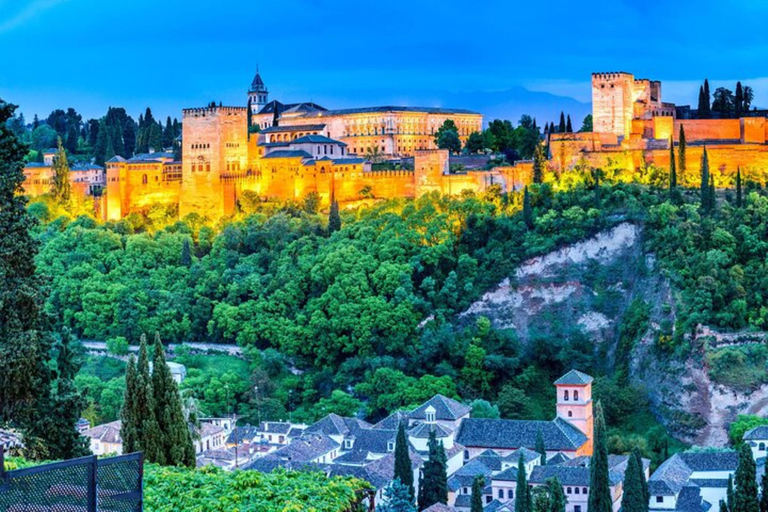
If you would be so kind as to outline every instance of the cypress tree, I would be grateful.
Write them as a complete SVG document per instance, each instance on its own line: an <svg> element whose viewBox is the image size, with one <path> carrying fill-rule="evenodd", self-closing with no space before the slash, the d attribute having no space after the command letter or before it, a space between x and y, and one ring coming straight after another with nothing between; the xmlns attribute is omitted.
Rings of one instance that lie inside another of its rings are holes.
<svg viewBox="0 0 768 512"><path fill-rule="evenodd" d="M567 116L566 128L566 132L568 133L572 133L573 131L570 115Z"/></svg>
<svg viewBox="0 0 768 512"><path fill-rule="evenodd" d="M514 506L516 512L532 512L529 506L530 504L529 490L527 482L527 476L525 470L525 464L523 456L521 452L518 462L518 468L516 481L515 498L515 502Z"/></svg>
<svg viewBox="0 0 768 512"><path fill-rule="evenodd" d="M129 118L125 123L123 129L124 157L129 158L133 157L136 145L136 128L135 124L133 120Z"/></svg>
<svg viewBox="0 0 768 512"><path fill-rule="evenodd" d="M534 226L533 221L533 214L530 197L527 185L524 189L523 200L523 219L528 229L533 229Z"/></svg>
<svg viewBox="0 0 768 512"><path fill-rule="evenodd" d="M739 463L735 475L735 486L734 505L729 512L759 512L758 491L756 477L756 467L751 450L745 442L741 447L739 454Z"/></svg>
<svg viewBox="0 0 768 512"><path fill-rule="evenodd" d="M123 453L132 453L141 450L139 439L139 422L136 416L136 399L138 395L136 388L137 384L137 370L135 357L131 353L126 368L124 399L120 415L121 425L121 429L120 433L123 443Z"/></svg>
<svg viewBox="0 0 768 512"><path fill-rule="evenodd" d="M761 481L761 492L760 497L759 508L760 512L768 512L768 472L764 472Z"/></svg>
<svg viewBox="0 0 768 512"><path fill-rule="evenodd" d="M125 158L126 154L125 145L123 139L123 129L119 124L113 125L111 130L112 144L114 150L114 154Z"/></svg>
<svg viewBox="0 0 768 512"><path fill-rule="evenodd" d="M707 79L705 79L703 93L704 91L704 106L706 114L706 118L711 117L711 106L710 99L711 97L709 84Z"/></svg>
<svg viewBox="0 0 768 512"><path fill-rule="evenodd" d="M715 212L717 209L717 204L716 200L715 189L714 176L710 173L709 180L709 188L708 186L709 194L708 203L710 207L710 211Z"/></svg>
<svg viewBox="0 0 768 512"><path fill-rule="evenodd" d="M331 203L329 215L328 225L328 229L329 233L335 232L341 229L341 221L338 202L334 198Z"/></svg>
<svg viewBox="0 0 768 512"><path fill-rule="evenodd" d="M598 401L595 406L594 433L594 440L593 453L590 464L590 484L588 498L588 510L591 512L612 512L612 502L608 472L608 453L605 422L601 403Z"/></svg>
<svg viewBox="0 0 768 512"><path fill-rule="evenodd" d="M188 238L185 238L183 242L182 247L180 258L180 264L183 266L189 267L192 263L190 242Z"/></svg>
<svg viewBox="0 0 768 512"><path fill-rule="evenodd" d="M707 152L705 147L702 155L700 175L700 208L703 214L708 214L712 211L712 206L710 203L710 184L709 165Z"/></svg>
<svg viewBox="0 0 768 512"><path fill-rule="evenodd" d="M706 108L704 96L704 90L702 85L700 87L698 98L698 105L697 109L698 113L698 117L702 119L706 117Z"/></svg>
<svg viewBox="0 0 768 512"><path fill-rule="evenodd" d="M533 166L532 179L533 183L537 183L538 184L543 183L544 175L544 170L546 163L546 156L544 152L544 146L539 143L536 147L534 154Z"/></svg>
<svg viewBox="0 0 768 512"><path fill-rule="evenodd" d="M142 335L140 343L138 363L137 362L136 394L134 403L136 407L134 412L138 425L137 429L140 447L149 462L165 464L162 437L155 413L154 400L152 389L152 380L149 368L148 350L146 336Z"/></svg>
<svg viewBox="0 0 768 512"><path fill-rule="evenodd" d="M279 125L279 112L278 103L275 101L273 104L274 109L273 114L272 126L276 126L275 127Z"/></svg>
<svg viewBox="0 0 768 512"><path fill-rule="evenodd" d="M639 464L637 459L634 454L629 457L628 465L625 473L621 508L623 512L647 512L648 508L648 502L646 499L641 480L643 477L642 468Z"/></svg>
<svg viewBox="0 0 768 512"><path fill-rule="evenodd" d="M720 500L719 504L719 508L720 512L729 512L728 506L726 502L724 500Z"/></svg>
<svg viewBox="0 0 768 512"><path fill-rule="evenodd" d="M736 85L734 103L734 113L736 118L740 118L743 110L744 102L744 94L741 82L739 80Z"/></svg>
<svg viewBox="0 0 768 512"><path fill-rule="evenodd" d="M62 141L60 137L58 139L58 151L53 163L53 193L57 203L62 206L67 207L70 205L71 193L71 186L69 177L70 171L66 152L62 145Z"/></svg>
<svg viewBox="0 0 768 512"><path fill-rule="evenodd" d="M412 462L409 455L409 449L404 427L403 423L400 423L396 438L394 457L395 468L394 477L400 481L408 490L412 502L415 494L413 482L413 473Z"/></svg>
<svg viewBox="0 0 768 512"><path fill-rule="evenodd" d="M729 511L733 511L735 504L735 495L734 490L733 479L732 475L729 475L727 488L726 499L726 504Z"/></svg>
<svg viewBox="0 0 768 512"><path fill-rule="evenodd" d="M639 450L636 447L632 452L632 456L636 458L638 469L639 467L639 475L644 498L645 512L649 510L651 496L647 480L646 480L643 463L642 456Z"/></svg>
<svg viewBox="0 0 768 512"><path fill-rule="evenodd" d="M446 458L445 451L442 442L438 442L434 431L429 433L428 447L429 453L420 475L418 506L419 510L423 510L436 503L441 503L446 504L448 497Z"/></svg>
<svg viewBox="0 0 768 512"><path fill-rule="evenodd" d="M482 496L483 498L484 478L482 475L476 475L473 481L471 499L471 512L483 512L483 503Z"/></svg>
<svg viewBox="0 0 768 512"><path fill-rule="evenodd" d="M670 137L670 161L669 182L669 186L670 190L674 190L677 186L677 178L675 157L674 148L674 140Z"/></svg>
<svg viewBox="0 0 768 512"><path fill-rule="evenodd" d="M740 168L741 167L737 168L736 183L736 207L740 209L743 205L742 184Z"/></svg>
<svg viewBox="0 0 768 512"><path fill-rule="evenodd" d="M561 111L558 132L561 133L565 133L567 128L564 113L565 112Z"/></svg>
<svg viewBox="0 0 768 512"><path fill-rule="evenodd" d="M148 128L149 132L149 137L148 141L149 147L152 151L156 152L160 152L163 150L162 135L162 126L158 123L154 123Z"/></svg>
<svg viewBox="0 0 768 512"><path fill-rule="evenodd" d="M169 465L194 467L196 462L194 449L188 425L183 413L181 401L177 385L166 362L165 351L158 333L156 334L154 351L152 381L155 413L162 442L165 463Z"/></svg>
<svg viewBox="0 0 768 512"><path fill-rule="evenodd" d="M536 434L535 445L535 451L541 455L540 460L540 465L546 465L546 450L541 429L538 429Z"/></svg>
<svg viewBox="0 0 768 512"><path fill-rule="evenodd" d="M681 122L679 133L678 158L677 175L678 177L677 182L685 187L688 183L686 173L687 175L686 164L686 141L684 128Z"/></svg>

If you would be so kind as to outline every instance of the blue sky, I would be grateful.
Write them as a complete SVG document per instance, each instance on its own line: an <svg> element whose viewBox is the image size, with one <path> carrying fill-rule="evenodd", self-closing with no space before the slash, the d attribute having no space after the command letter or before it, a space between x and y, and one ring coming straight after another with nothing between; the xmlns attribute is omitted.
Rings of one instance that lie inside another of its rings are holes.
<svg viewBox="0 0 768 512"><path fill-rule="evenodd" d="M757 105L768 105L768 35L763 26L768 16L768 2L660 1L518 1L396 0L377 2L369 0L221 0L217 2L184 0L0 0L0 98L18 104L29 119L36 113L44 117L54 108L74 107L87 117L102 116L108 106L125 106L134 117L148 105L161 116L180 116L181 108L202 105L212 100L238 105L245 104L245 93L258 63L272 98L286 102L312 100L328 108L388 104L458 107L477 109L489 116L517 118L524 111L548 120L563 108L579 118L589 110L590 72L622 70L663 81L664 100L695 104L698 84L707 76L714 85L730 85L739 79L755 88Z"/></svg>

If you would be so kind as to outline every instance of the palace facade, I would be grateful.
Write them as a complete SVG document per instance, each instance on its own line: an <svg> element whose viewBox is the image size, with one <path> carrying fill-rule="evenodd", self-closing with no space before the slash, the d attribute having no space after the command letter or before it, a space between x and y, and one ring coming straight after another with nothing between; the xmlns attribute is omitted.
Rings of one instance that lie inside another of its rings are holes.
<svg viewBox="0 0 768 512"><path fill-rule="evenodd" d="M686 142L687 175L683 184L696 185L699 178L699 161L706 146L712 174L718 187L733 186L737 169L741 168L742 176L764 184L768 178L768 126L764 113L759 112L736 119L682 119L677 114L680 109L671 103L662 102L662 82L635 78L630 73L621 72L592 74L593 132L551 134L550 139L550 167L559 172L580 165L602 168L614 167L635 171L651 164L667 168L670 164L670 143L679 146L680 128L684 130Z"/></svg>

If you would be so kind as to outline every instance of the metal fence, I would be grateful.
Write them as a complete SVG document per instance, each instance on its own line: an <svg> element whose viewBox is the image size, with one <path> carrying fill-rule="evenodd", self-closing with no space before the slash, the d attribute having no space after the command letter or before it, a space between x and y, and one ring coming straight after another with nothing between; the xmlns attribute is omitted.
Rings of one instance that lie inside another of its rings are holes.
<svg viewBox="0 0 768 512"><path fill-rule="evenodd" d="M141 512L143 508L143 453L136 453L102 459L92 456L4 472L2 448L0 446L0 512Z"/></svg>

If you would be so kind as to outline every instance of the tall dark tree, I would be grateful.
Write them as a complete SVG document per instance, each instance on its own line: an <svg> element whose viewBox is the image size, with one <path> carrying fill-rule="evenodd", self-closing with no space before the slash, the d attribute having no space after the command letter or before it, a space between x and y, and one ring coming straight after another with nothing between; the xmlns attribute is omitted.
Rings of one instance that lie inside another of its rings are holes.
<svg viewBox="0 0 768 512"><path fill-rule="evenodd" d="M122 133L123 143L123 156L127 159L132 158L136 147L136 125L133 119L128 119L124 124Z"/></svg>
<svg viewBox="0 0 768 512"><path fill-rule="evenodd" d="M275 100L274 104L273 117L272 122L272 126L276 126L275 127L279 125L280 111L278 107L278 104Z"/></svg>
<svg viewBox="0 0 768 512"><path fill-rule="evenodd" d="M686 138L683 124L681 122L679 132L678 155L677 178L678 183L684 186L688 186L688 182L686 162Z"/></svg>
<svg viewBox="0 0 768 512"><path fill-rule="evenodd" d="M523 219L528 229L533 229L534 225L533 218L533 213L529 191L527 185L524 189L523 200Z"/></svg>
<svg viewBox="0 0 768 512"><path fill-rule="evenodd" d="M549 478L545 481L548 490L549 498L549 512L565 512L566 509L567 499L563 491L562 485L557 476Z"/></svg>
<svg viewBox="0 0 768 512"><path fill-rule="evenodd" d="M341 229L341 221L338 202L334 198L331 203L329 215L328 226L328 232L331 233L335 232Z"/></svg>
<svg viewBox="0 0 768 512"><path fill-rule="evenodd" d="M189 238L185 238L183 242L182 247L180 258L180 264L184 266L188 267L192 264L191 249Z"/></svg>
<svg viewBox="0 0 768 512"><path fill-rule="evenodd" d="M62 141L60 137L58 140L58 151L56 157L54 158L52 171L53 175L53 194L55 199L58 204L67 207L70 205L71 194L70 171L66 152L62 144Z"/></svg>
<svg viewBox="0 0 768 512"><path fill-rule="evenodd" d="M561 111L559 125L558 129L558 133L565 133L567 128L567 126L564 113L565 112Z"/></svg>
<svg viewBox="0 0 768 512"><path fill-rule="evenodd" d="M736 184L735 182L736 188L736 207L740 209L743 205L743 200L742 181L740 167L737 167Z"/></svg>
<svg viewBox="0 0 768 512"><path fill-rule="evenodd" d="M736 118L740 118L743 113L744 105L744 94L741 82L739 80L736 85L734 100L734 113Z"/></svg>
<svg viewBox="0 0 768 512"><path fill-rule="evenodd" d="M544 172L546 165L546 156L544 146L543 144L538 144L536 148L534 154L533 163L532 182L538 184L543 183L544 177Z"/></svg>
<svg viewBox="0 0 768 512"><path fill-rule="evenodd" d="M175 137L173 125L170 116L167 116L165 127L163 129L163 147L168 148L172 147Z"/></svg>
<svg viewBox="0 0 768 512"><path fill-rule="evenodd" d="M641 464L634 455L631 455L625 472L621 508L623 512L647 512L649 504L643 490L642 480L644 477Z"/></svg>
<svg viewBox="0 0 768 512"><path fill-rule="evenodd" d="M149 128L149 138L148 142L149 150L155 152L160 152L164 149L163 144L163 139L162 134L163 130L161 125L158 123L153 123Z"/></svg>
<svg viewBox="0 0 768 512"><path fill-rule="evenodd" d="M698 105L697 110L699 118L704 119L707 117L708 109L708 101L705 97L704 87L700 86L698 98Z"/></svg>
<svg viewBox="0 0 768 512"><path fill-rule="evenodd" d="M756 476L756 466L751 449L746 443L743 443L739 452L739 463L735 475L735 494L733 507L729 512L759 512L758 490Z"/></svg>
<svg viewBox="0 0 768 512"><path fill-rule="evenodd" d="M525 461L521 452L518 462L514 505L516 512L532 512L530 505L529 488L528 489L527 477L525 469Z"/></svg>
<svg viewBox="0 0 768 512"><path fill-rule="evenodd" d="M595 406L594 419L594 436L593 453L590 464L590 483L588 497L588 510L591 512L612 512L612 502L608 470L608 453L605 422L601 403L598 401Z"/></svg>
<svg viewBox="0 0 768 512"><path fill-rule="evenodd" d="M702 154L700 174L700 205L701 211L705 214L709 214L712 210L712 206L710 203L711 196L710 185L710 177L708 155L705 147Z"/></svg>
<svg viewBox="0 0 768 512"><path fill-rule="evenodd" d="M535 449L540 455L540 465L546 465L546 450L541 429L538 429L536 434L535 445Z"/></svg>
<svg viewBox="0 0 768 512"><path fill-rule="evenodd" d="M677 179L676 164L674 148L674 142L673 138L670 138L670 160L669 183L669 187L672 192L677 186Z"/></svg>
<svg viewBox="0 0 768 512"><path fill-rule="evenodd" d="M705 119L711 117L711 105L710 100L711 96L709 84L708 79L705 79L703 90L704 96L704 104L706 115Z"/></svg>
<svg viewBox="0 0 768 512"><path fill-rule="evenodd" d="M735 505L735 492L734 487L733 476L729 475L727 486L726 497L726 504L729 511L732 511Z"/></svg>
<svg viewBox="0 0 768 512"><path fill-rule="evenodd" d="M470 512L483 512L483 500L484 478L481 474L474 477L471 494L471 505Z"/></svg>
<svg viewBox="0 0 768 512"><path fill-rule="evenodd" d="M168 465L194 467L196 462L195 452L187 422L185 418L177 385L166 362L165 351L158 333L155 338L152 378L152 390L154 401L154 411L161 439L164 463Z"/></svg>
<svg viewBox="0 0 768 512"><path fill-rule="evenodd" d="M638 467L640 471L640 477L641 485L646 506L646 512L650 506L650 502L651 496L647 480L646 481L644 466L642 456L639 449L635 448L632 452L632 456L636 459Z"/></svg>
<svg viewBox="0 0 768 512"><path fill-rule="evenodd" d="M412 462L409 453L409 445L405 433L405 429L402 422L399 426L396 438L394 457L395 461L394 478L399 479L401 483L407 487L412 501L415 497Z"/></svg>
<svg viewBox="0 0 768 512"><path fill-rule="evenodd" d="M566 132L568 133L572 133L573 131L573 129L571 119L569 114L567 115L566 128Z"/></svg>
<svg viewBox="0 0 768 512"><path fill-rule="evenodd" d="M139 395L137 388L138 378L136 359L131 353L126 368L124 398L120 414L121 424L120 436L123 442L123 453L133 453L141 450L139 435L140 421L136 416L137 405L136 401Z"/></svg>
<svg viewBox="0 0 768 512"><path fill-rule="evenodd" d="M592 132L593 130L593 118L592 114L589 114L584 118L580 132Z"/></svg>
<svg viewBox="0 0 768 512"><path fill-rule="evenodd" d="M36 273L35 258L39 246L31 235L34 221L26 212L26 199L22 192L24 158L28 149L7 126L6 121L12 117L16 107L0 100L0 277L0 393L0 424L9 424L23 431L31 445L37 438L48 451L37 455L61 458L67 458L80 455L78 445L74 441L75 424L81 411L71 381L77 369L69 351L70 347L60 343L57 361L57 373L52 372L50 365L56 341L50 329L51 321L43 307L46 299L43 277Z"/></svg>
<svg viewBox="0 0 768 512"><path fill-rule="evenodd" d="M440 503L447 504L448 495L447 476L447 464L445 452L442 442L438 442L436 437L435 430L429 433L428 448L428 460L424 463L421 475L419 489L418 506L419 510L423 510L436 503Z"/></svg>
<svg viewBox="0 0 768 512"><path fill-rule="evenodd" d="M760 495L759 508L760 512L768 512L768 472L764 472L761 478L761 491Z"/></svg>

